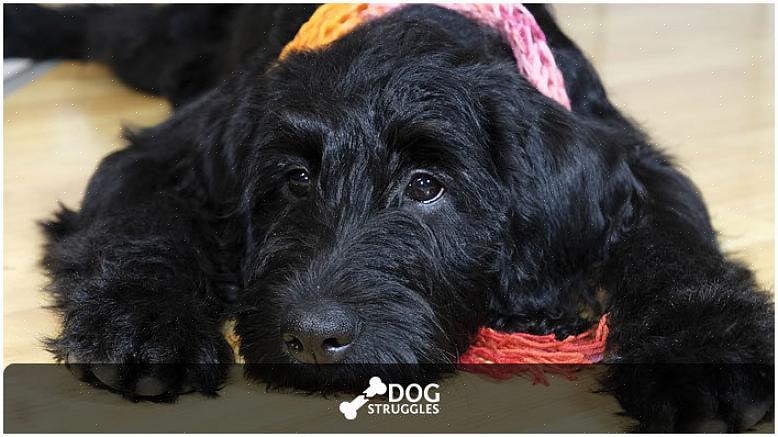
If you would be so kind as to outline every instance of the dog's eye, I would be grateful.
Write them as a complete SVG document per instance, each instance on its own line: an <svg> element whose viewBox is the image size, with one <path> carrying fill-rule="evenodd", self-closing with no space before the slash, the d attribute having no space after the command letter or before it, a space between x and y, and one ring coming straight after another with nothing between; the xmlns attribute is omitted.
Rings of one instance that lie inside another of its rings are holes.
<svg viewBox="0 0 778 437"><path fill-rule="evenodd" d="M310 176L306 170L302 169L296 169L288 173L288 186L291 193L296 196L301 197L307 195L310 189L311 181Z"/></svg>
<svg viewBox="0 0 778 437"><path fill-rule="evenodd" d="M444 191L444 187L437 179L430 175L425 173L419 173L421 174L414 175L408 185L406 192L407 196L416 201L424 203L431 203L437 201L442 195Z"/></svg>

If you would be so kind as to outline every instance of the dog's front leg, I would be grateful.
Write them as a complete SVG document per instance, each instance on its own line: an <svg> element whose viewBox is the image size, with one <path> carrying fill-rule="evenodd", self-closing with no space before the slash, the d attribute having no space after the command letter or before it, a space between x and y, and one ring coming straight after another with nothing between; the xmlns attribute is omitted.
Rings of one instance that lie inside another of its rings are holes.
<svg viewBox="0 0 778 437"><path fill-rule="evenodd" d="M192 167L182 164L187 156L164 158L132 147L107 157L92 178L80 212L65 210L53 221L45 224L50 238L44 263L52 278L50 289L64 321L60 335L48 343L52 352L88 381L114 390L134 399L172 400L180 393L191 391L214 394L224 380L227 364L233 362L233 353L220 331L230 296L224 296L224 282L219 279L219 270L211 260L214 250L201 214L192 208L194 194L182 192L188 177L176 173Z"/></svg>
<svg viewBox="0 0 778 437"><path fill-rule="evenodd" d="M642 431L743 431L763 418L773 405L774 311L770 296L758 286L749 270L724 256L719 249L700 200L689 182L669 167L660 169L645 183L649 200L644 221L613 248L606 271L605 286L609 293L609 324L612 328L609 340L612 363L605 384L616 396L628 414L638 419Z"/></svg>

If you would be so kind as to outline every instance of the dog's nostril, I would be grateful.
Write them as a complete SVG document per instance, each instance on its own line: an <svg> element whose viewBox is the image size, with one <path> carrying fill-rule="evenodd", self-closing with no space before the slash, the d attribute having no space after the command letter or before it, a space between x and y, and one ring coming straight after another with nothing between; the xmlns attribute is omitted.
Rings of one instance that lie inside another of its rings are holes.
<svg viewBox="0 0 778 437"><path fill-rule="evenodd" d="M299 352L303 352L304 347L301 341L296 337L288 333L283 335L283 340L285 344L290 351L294 353Z"/></svg>
<svg viewBox="0 0 778 437"><path fill-rule="evenodd" d="M337 337L339 338L331 337L333 338L328 338L323 341L322 345L324 350L332 350L341 348L349 345L352 339L349 337Z"/></svg>

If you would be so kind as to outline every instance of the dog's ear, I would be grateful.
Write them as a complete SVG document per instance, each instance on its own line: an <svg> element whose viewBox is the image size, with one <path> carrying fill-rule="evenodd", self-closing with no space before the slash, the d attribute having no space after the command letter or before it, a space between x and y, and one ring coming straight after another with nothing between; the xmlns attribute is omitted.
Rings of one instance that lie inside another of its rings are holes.
<svg viewBox="0 0 778 437"><path fill-rule="evenodd" d="M224 201L224 196L235 188L224 186L241 178L249 141L256 126L249 119L250 115L256 116L254 97L249 91L247 74L234 74L218 87L204 94L199 98L180 107L166 120L155 126L141 129L125 128L124 135L132 148L145 150L149 155L161 160L175 160L177 164L174 170L178 170L183 183L189 182L197 185L198 193L208 198ZM255 88L259 81L254 79Z"/></svg>
<svg viewBox="0 0 778 437"><path fill-rule="evenodd" d="M566 91L571 102L573 112L582 115L596 117L603 120L609 120L615 123L623 123L628 124L628 122L609 100L604 87L598 74L584 54L579 48L561 29L555 19L549 6L541 4L526 4L525 7L531 12L544 33L554 56L555 61L564 78Z"/></svg>
<svg viewBox="0 0 778 437"><path fill-rule="evenodd" d="M530 87L523 79L515 77L508 82L488 84L483 93L488 96L481 102L487 113L489 135L496 169L505 189L508 218L502 247L497 258L500 288L492 299L493 326L540 331L549 326L564 326L577 322L579 310L594 307L599 265L607 256L610 245L639 220L644 195L627 162L628 146L641 140L638 131L625 131L596 119L568 111Z"/></svg>

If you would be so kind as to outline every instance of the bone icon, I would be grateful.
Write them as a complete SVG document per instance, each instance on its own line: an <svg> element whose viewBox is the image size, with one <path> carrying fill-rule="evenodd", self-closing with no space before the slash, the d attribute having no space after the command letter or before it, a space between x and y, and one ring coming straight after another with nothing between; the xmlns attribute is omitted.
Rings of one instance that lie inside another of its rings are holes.
<svg viewBox="0 0 778 437"><path fill-rule="evenodd" d="M379 377L372 377L369 381L369 387L360 395L350 402L342 402L339 407L340 412L342 413L347 420L354 420L357 416L357 411L369 401L369 399L377 395L384 395L387 391L387 387Z"/></svg>

